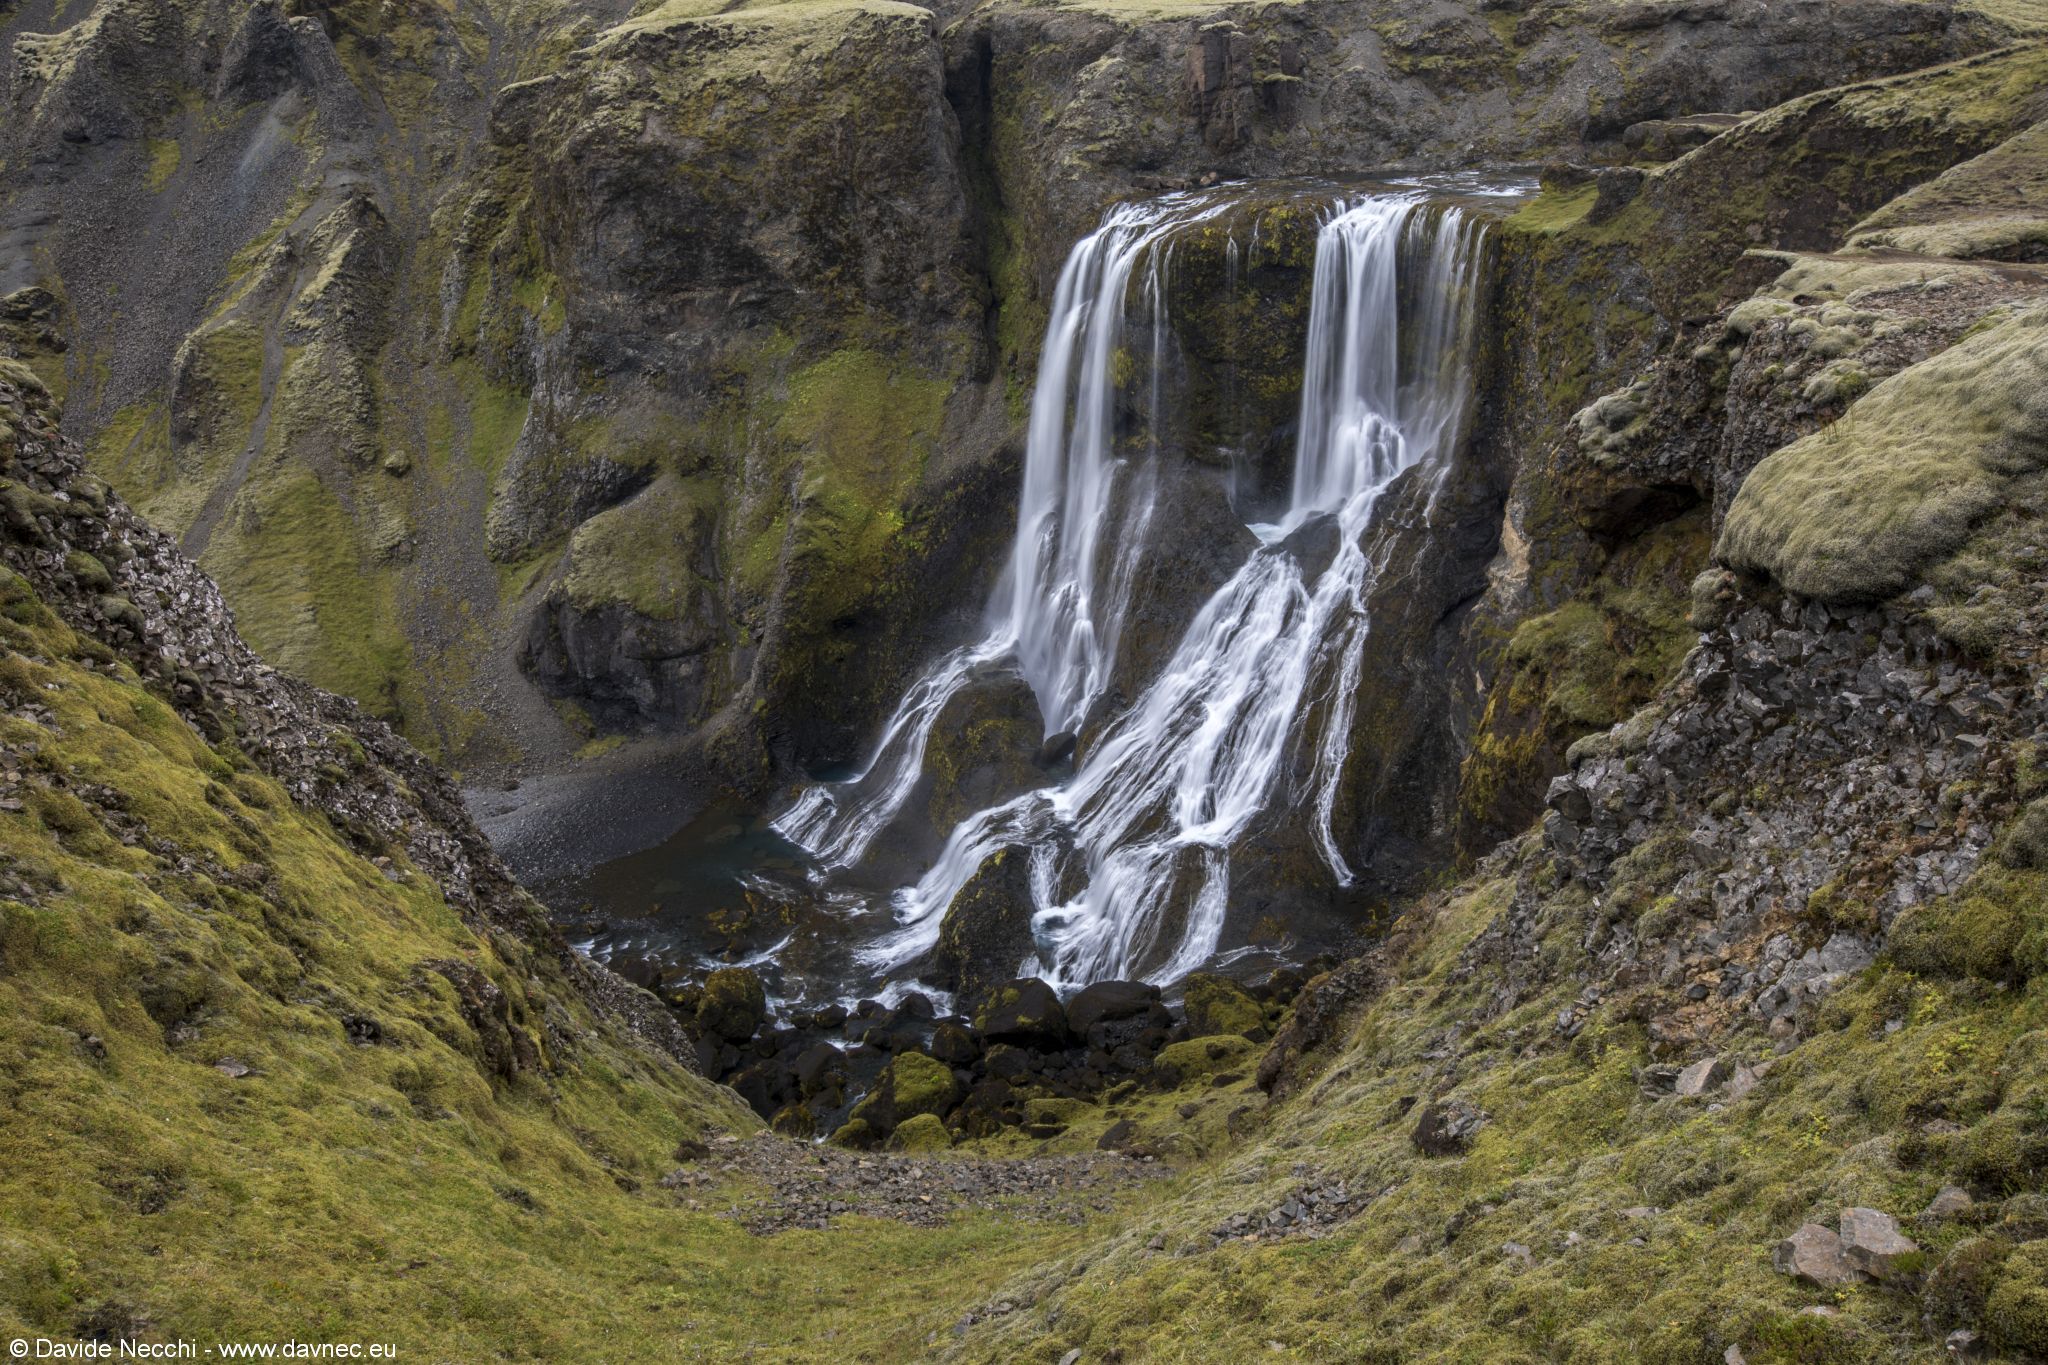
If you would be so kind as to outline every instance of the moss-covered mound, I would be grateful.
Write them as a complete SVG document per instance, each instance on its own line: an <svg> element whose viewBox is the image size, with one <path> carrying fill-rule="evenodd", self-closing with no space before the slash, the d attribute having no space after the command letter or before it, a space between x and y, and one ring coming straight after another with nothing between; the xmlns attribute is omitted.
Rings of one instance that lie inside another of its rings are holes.
<svg viewBox="0 0 2048 1365"><path fill-rule="evenodd" d="M1764 573L1801 595L1837 601L1878 600L1910 587L1932 564L1961 548L1973 526L2002 504L2013 481L2048 466L2048 309L2034 308L1999 322L1878 385L1838 422L1770 456L1750 475L1730 511L1716 554L1735 568Z"/></svg>

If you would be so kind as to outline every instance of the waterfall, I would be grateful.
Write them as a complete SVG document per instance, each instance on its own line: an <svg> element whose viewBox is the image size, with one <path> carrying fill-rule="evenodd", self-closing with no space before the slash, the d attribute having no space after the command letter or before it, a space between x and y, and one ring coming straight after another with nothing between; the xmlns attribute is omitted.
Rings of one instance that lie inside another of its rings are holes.
<svg viewBox="0 0 2048 1365"><path fill-rule="evenodd" d="M1315 840L1338 883L1353 878L1331 830L1367 635L1367 596L1385 565L1369 534L1380 498L1406 472L1441 479L1465 415L1478 230L1459 209L1430 206L1421 194L1380 194L1337 205L1318 237L1291 503L1277 523L1254 527L1262 544L1197 613L1171 657L1132 705L1100 727L1071 778L972 815L953 830L931 870L892 898L895 928L861 950L862 961L885 974L913 963L936 944L946 907L992 852L1005 847L1029 848L1036 956L1019 968L1063 986L1140 974L1168 981L1198 967L1217 951L1229 896L1231 851L1282 789L1310 815ZM812 788L779 827L838 866L854 860L915 784L930 720L977 667L1014 657L1038 696L1048 732L1075 727L1102 690L1132 566L1150 509L1151 463L1134 470L1110 457L1111 366L1131 270L1143 260L1151 274L1142 294L1161 328L1163 245L1201 206L1181 198L1113 211L1101 230L1078 245L1062 273L1035 398L1018 537L988 638L939 662L904 699L863 775L840 788ZM1318 571L1305 566L1298 547L1334 530L1335 551ZM1309 754L1308 773L1290 782L1294 755Z"/></svg>
<svg viewBox="0 0 2048 1365"><path fill-rule="evenodd" d="M989 604L990 630L981 641L945 654L905 693L862 769L845 782L811 786L773 826L829 869L851 867L900 809L919 779L930 729L951 698L980 670L1003 659L1013 659L1037 697L1047 736L1075 729L1101 693L1114 660L1119 622L1154 506L1155 449L1138 465L1119 457L1113 444L1117 362L1128 323L1126 301L1134 273L1142 266L1141 290L1152 330L1150 399L1157 417L1166 325L1164 280L1173 234L1225 210L1227 199L1179 194L1111 209L1101 226L1070 251L1057 282L1032 403L1018 522L1011 558Z"/></svg>

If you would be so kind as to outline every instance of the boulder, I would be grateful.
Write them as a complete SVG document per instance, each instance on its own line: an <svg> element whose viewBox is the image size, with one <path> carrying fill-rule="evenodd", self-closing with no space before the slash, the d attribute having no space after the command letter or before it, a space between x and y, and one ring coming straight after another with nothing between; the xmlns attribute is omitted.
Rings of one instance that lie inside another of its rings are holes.
<svg viewBox="0 0 2048 1365"><path fill-rule="evenodd" d="M696 1021L700 1034L733 1042L745 1041L758 1031L767 1016L765 988L758 974L743 968L722 968L712 972L706 979L696 1012Z"/></svg>
<svg viewBox="0 0 2048 1365"><path fill-rule="evenodd" d="M1651 119L1629 125L1622 133L1623 144L1641 160L1668 162L1709 141L1744 121L1743 114L1710 113L1683 117Z"/></svg>
<svg viewBox="0 0 2048 1365"><path fill-rule="evenodd" d="M807 1096L816 1092L837 1080L843 1082L845 1071L843 1051L831 1044L820 1042L799 1053L792 1062L791 1068L801 1092Z"/></svg>
<svg viewBox="0 0 2048 1365"><path fill-rule="evenodd" d="M1060 731L1046 738L1035 753L1033 760L1034 766L1043 769L1052 769L1065 763L1073 757L1077 746L1078 736L1074 731Z"/></svg>
<svg viewBox="0 0 2048 1365"><path fill-rule="evenodd" d="M1104 981L1086 986L1066 1003L1066 1014L1070 1028L1076 1035L1086 1035L1097 1023L1135 1018L1146 1015L1161 993L1158 988L1142 982Z"/></svg>
<svg viewBox="0 0 2048 1365"><path fill-rule="evenodd" d="M896 1055L878 1076L874 1089L852 1111L848 1123L863 1123L867 1131L883 1137L917 1115L942 1117L959 1102L964 1088L949 1067L920 1053L906 1052Z"/></svg>
<svg viewBox="0 0 2048 1365"><path fill-rule="evenodd" d="M1895 1281L1909 1277L1918 1267L1920 1247L1900 1232L1897 1221L1890 1215L1874 1209L1851 1207L1841 1213L1839 1239L1843 1256L1856 1269L1878 1280Z"/></svg>
<svg viewBox="0 0 2048 1365"><path fill-rule="evenodd" d="M1730 1077L1730 1066L1720 1058L1707 1058L1686 1067L1679 1072L1673 1087L1675 1094L1681 1097L1695 1097L1702 1096L1720 1085Z"/></svg>
<svg viewBox="0 0 2048 1365"><path fill-rule="evenodd" d="M935 717L926 749L926 784L921 785L923 812L935 842L929 850L934 854L956 825L976 813L1043 784L1047 778L1040 760L1051 741L1044 740L1036 695L1024 678L1011 667L989 670L964 684ZM1015 969L1015 960L1005 965L1004 976Z"/></svg>
<svg viewBox="0 0 2048 1365"><path fill-rule="evenodd" d="M1414 1146L1427 1157L1461 1155L1468 1149L1471 1138L1488 1121L1484 1112L1465 1101L1456 1099L1431 1104L1425 1107L1411 1136Z"/></svg>
<svg viewBox="0 0 2048 1365"><path fill-rule="evenodd" d="M956 1022L950 1020L941 1022L935 1028L927 1050L931 1056L951 1067L971 1067L981 1054L981 1044L970 1029Z"/></svg>
<svg viewBox="0 0 2048 1365"><path fill-rule="evenodd" d="M1920 1215L1923 1219L1936 1220L1952 1218L1970 1209L1974 1203L1972 1197L1959 1187L1949 1185L1941 1188Z"/></svg>
<svg viewBox="0 0 2048 1365"><path fill-rule="evenodd" d="M1779 1243L1773 1254L1773 1266L1778 1272L1824 1287L1830 1287L1858 1282L1863 1274L1846 1258L1841 1240L1835 1232L1817 1224L1804 1224Z"/></svg>
<svg viewBox="0 0 2048 1365"><path fill-rule="evenodd" d="M1047 983L1033 977L1004 982L989 994L974 1017L975 1027L986 1040L1042 1050L1065 1048L1072 1038L1067 1015L1056 993Z"/></svg>
<svg viewBox="0 0 2048 1365"><path fill-rule="evenodd" d="M1130 1120L1126 1118L1117 1120L1101 1135L1096 1144L1099 1151L1121 1151L1138 1136L1137 1126Z"/></svg>
<svg viewBox="0 0 2048 1365"><path fill-rule="evenodd" d="M1265 1027L1265 1015L1259 1003L1237 982L1214 974L1198 973L1187 977L1183 984L1185 1014L1189 1035L1196 1037L1226 1034L1249 1036Z"/></svg>
<svg viewBox="0 0 2048 1365"><path fill-rule="evenodd" d="M1252 1045L1239 1035L1222 1035L1192 1039L1164 1047L1153 1064L1154 1079L1162 1088L1171 1089L1198 1078L1219 1074L1232 1067L1244 1064L1250 1060Z"/></svg>
<svg viewBox="0 0 2048 1365"><path fill-rule="evenodd" d="M944 913L938 942L931 953L931 977L962 995L971 997L1010 977L1033 949L1030 925L1034 909L1030 880L1030 853L1022 848L1003 848L993 852L958 891Z"/></svg>
<svg viewBox="0 0 2048 1365"><path fill-rule="evenodd" d="M953 1137L938 1116L928 1114L917 1114L899 1123L892 1132L887 1143L888 1150L906 1152L924 1152L945 1150L952 1146Z"/></svg>

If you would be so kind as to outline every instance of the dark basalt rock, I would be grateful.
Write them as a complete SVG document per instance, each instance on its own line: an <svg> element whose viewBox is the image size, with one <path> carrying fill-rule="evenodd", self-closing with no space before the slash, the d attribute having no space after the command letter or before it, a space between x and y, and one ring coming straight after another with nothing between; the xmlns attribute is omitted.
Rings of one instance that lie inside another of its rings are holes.
<svg viewBox="0 0 2048 1365"><path fill-rule="evenodd" d="M1029 871L1031 854L1022 848L1005 848L991 855L955 896L942 921L939 939L929 963L934 981L964 996L975 996L1010 978L1032 949L1030 925L1033 909Z"/></svg>
<svg viewBox="0 0 2048 1365"><path fill-rule="evenodd" d="M1118 625L1117 653L1111 672L1111 703L1127 703L1139 695L1184 638L1186 626L1203 605L1233 576L1259 544L1232 506L1223 478L1217 471L1185 466L1162 470L1152 525L1173 529L1153 535L1133 573L1129 599ZM1097 715L1083 731L1082 746L1088 745Z"/></svg>
<svg viewBox="0 0 2048 1365"><path fill-rule="evenodd" d="M1091 984L1074 995L1065 1005L1068 1024L1076 1034L1088 1035L1098 1023L1125 1020L1149 1014L1160 997L1159 988L1143 982L1105 981Z"/></svg>
<svg viewBox="0 0 2048 1365"><path fill-rule="evenodd" d="M959 821L1046 782L1040 757L1045 744L1036 697L1020 674L1007 668L971 680L945 707L934 722L926 751L925 771L919 787L891 835L893 840L915 846L925 858L936 853ZM909 828L919 811L926 816L925 828ZM1006 976L1017 966L1015 958L1002 969Z"/></svg>
<svg viewBox="0 0 2048 1365"><path fill-rule="evenodd" d="M1487 1115L1460 1099L1431 1104L1425 1107L1410 1138L1416 1148L1426 1156L1437 1157L1462 1155L1469 1145L1471 1137L1486 1123Z"/></svg>
<svg viewBox="0 0 2048 1365"><path fill-rule="evenodd" d="M1746 115L1723 113L1650 120L1628 126L1622 134L1622 143L1639 157L1660 162L1673 160L1744 121Z"/></svg>
<svg viewBox="0 0 2048 1365"><path fill-rule="evenodd" d="M970 1067L980 1059L982 1050L980 1042L971 1029L953 1021L942 1021L935 1027L928 1049L933 1057L952 1067Z"/></svg>
<svg viewBox="0 0 2048 1365"><path fill-rule="evenodd" d="M1031 978L1009 981L992 991L975 1014L975 1027L987 1040L1052 1050L1066 1046L1072 1037L1067 1016L1055 990L1041 979Z"/></svg>
<svg viewBox="0 0 2048 1365"><path fill-rule="evenodd" d="M618 603L606 603L584 608L560 592L552 594L528 617L527 634L518 656L519 666L549 695L578 699L607 721L624 724L702 715L710 692L715 650L724 640L714 601L700 594L682 619L665 620L649 617Z"/></svg>
<svg viewBox="0 0 2048 1365"><path fill-rule="evenodd" d="M1073 731L1062 731L1049 736L1039 748L1033 759L1034 765L1042 769L1051 769L1066 763L1074 757L1079 737Z"/></svg>
<svg viewBox="0 0 2048 1365"><path fill-rule="evenodd" d="M1333 561L1341 544L1341 529L1334 515L1320 515L1308 519L1281 542L1282 548L1296 559L1305 580L1314 582Z"/></svg>

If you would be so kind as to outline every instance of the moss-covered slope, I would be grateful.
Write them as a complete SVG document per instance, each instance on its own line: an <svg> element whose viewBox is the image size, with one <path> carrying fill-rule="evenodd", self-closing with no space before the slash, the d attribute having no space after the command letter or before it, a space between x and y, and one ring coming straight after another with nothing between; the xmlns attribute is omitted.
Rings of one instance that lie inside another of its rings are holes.
<svg viewBox="0 0 2048 1365"><path fill-rule="evenodd" d="M210 584L59 444L39 382L10 361L0 381L0 1098L0 1336L112 1342L380 1341L436 1359L820 1358L901 1359L974 1297L957 1266L1017 1267L1076 1238L1064 1219L1013 1218L998 1196L939 1226L931 1194L846 1236L804 1231L764 1240L729 1210L759 1211L765 1178L787 1180L801 1149L743 1168L729 1159L759 1123L736 1096L686 1068L687 1041L655 1000L571 953L484 848L441 775L351 704L277 677L248 656ZM868 1297L880 1264L911 1306L878 1313Z"/></svg>

